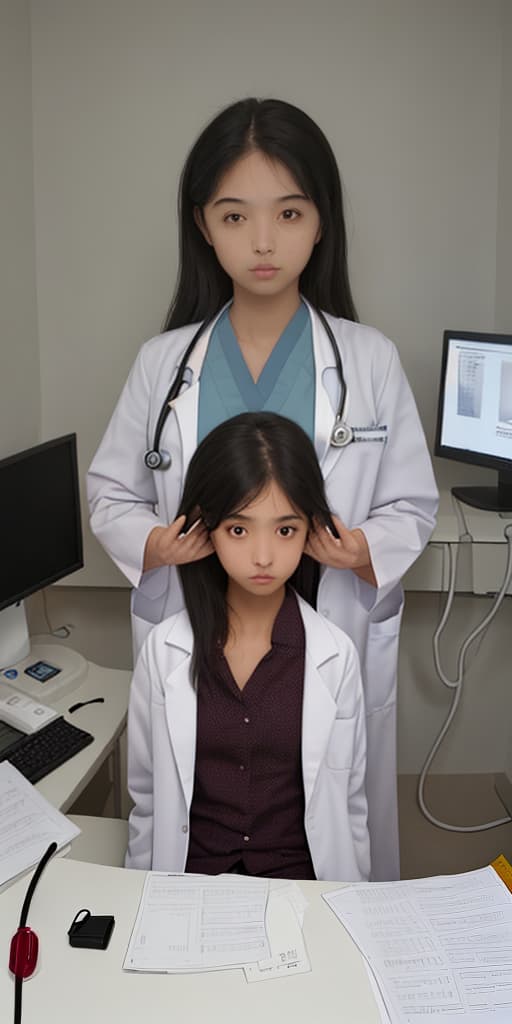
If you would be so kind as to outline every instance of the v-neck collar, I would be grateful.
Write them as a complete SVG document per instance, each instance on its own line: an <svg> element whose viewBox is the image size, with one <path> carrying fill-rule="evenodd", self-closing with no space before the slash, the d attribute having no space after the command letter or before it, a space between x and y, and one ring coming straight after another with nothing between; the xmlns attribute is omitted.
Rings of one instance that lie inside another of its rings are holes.
<svg viewBox="0 0 512 1024"><path fill-rule="evenodd" d="M249 411L257 411L264 407L286 362L306 327L309 317L309 311L302 301L299 308L284 329L268 358L256 382L253 380L242 353L240 346L229 317L229 308L224 311L217 325L221 347L240 392L243 396Z"/></svg>

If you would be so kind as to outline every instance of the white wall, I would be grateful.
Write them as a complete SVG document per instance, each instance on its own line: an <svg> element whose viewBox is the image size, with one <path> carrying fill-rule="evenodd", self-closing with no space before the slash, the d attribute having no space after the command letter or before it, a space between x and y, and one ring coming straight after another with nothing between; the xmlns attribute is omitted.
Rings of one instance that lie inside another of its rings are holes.
<svg viewBox="0 0 512 1024"><path fill-rule="evenodd" d="M22 0L0 0L0 139L2 171L0 179L0 457L28 447L39 439L40 424L40 387L35 278L31 87L30 12L29 3Z"/></svg>

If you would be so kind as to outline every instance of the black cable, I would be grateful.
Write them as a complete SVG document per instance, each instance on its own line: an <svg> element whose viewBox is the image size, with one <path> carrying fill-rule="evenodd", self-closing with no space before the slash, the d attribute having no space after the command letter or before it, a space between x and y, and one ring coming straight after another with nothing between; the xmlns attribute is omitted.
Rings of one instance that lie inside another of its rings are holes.
<svg viewBox="0 0 512 1024"><path fill-rule="evenodd" d="M23 978L16 976L15 981L14 1015L14 1024L21 1024L22 1002L22 990Z"/></svg>
<svg viewBox="0 0 512 1024"><path fill-rule="evenodd" d="M57 849L57 842L52 842L43 855L35 871L27 890L20 915L19 928L20 929L25 927L32 897L41 875L46 865ZM15 976L14 1006L14 1024L21 1024L22 1004L22 992L23 978L20 976Z"/></svg>
<svg viewBox="0 0 512 1024"><path fill-rule="evenodd" d="M27 891L20 916L19 928L25 927L28 912L33 894L43 870L50 859L57 849L57 844L55 841L51 843L42 857L34 873Z"/></svg>

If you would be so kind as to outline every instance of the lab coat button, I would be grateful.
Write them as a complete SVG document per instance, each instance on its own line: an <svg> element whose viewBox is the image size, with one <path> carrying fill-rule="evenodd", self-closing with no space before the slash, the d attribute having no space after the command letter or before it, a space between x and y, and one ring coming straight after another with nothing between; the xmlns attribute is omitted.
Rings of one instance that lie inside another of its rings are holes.
<svg viewBox="0 0 512 1024"><path fill-rule="evenodd" d="M243 838L244 842L248 842L250 841L250 837L247 835L246 834Z"/></svg>
<svg viewBox="0 0 512 1024"><path fill-rule="evenodd" d="M184 833L188 833L188 827L187 825L183 825L182 828L182 832Z"/></svg>

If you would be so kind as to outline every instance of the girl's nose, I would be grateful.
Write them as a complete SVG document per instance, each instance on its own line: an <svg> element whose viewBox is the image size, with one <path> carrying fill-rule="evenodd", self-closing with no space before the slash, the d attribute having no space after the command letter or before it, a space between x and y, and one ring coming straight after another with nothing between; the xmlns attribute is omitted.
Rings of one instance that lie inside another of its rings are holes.
<svg viewBox="0 0 512 1024"><path fill-rule="evenodd" d="M272 553L268 544L261 540L253 549L253 564L261 568L268 568L272 563Z"/></svg>

